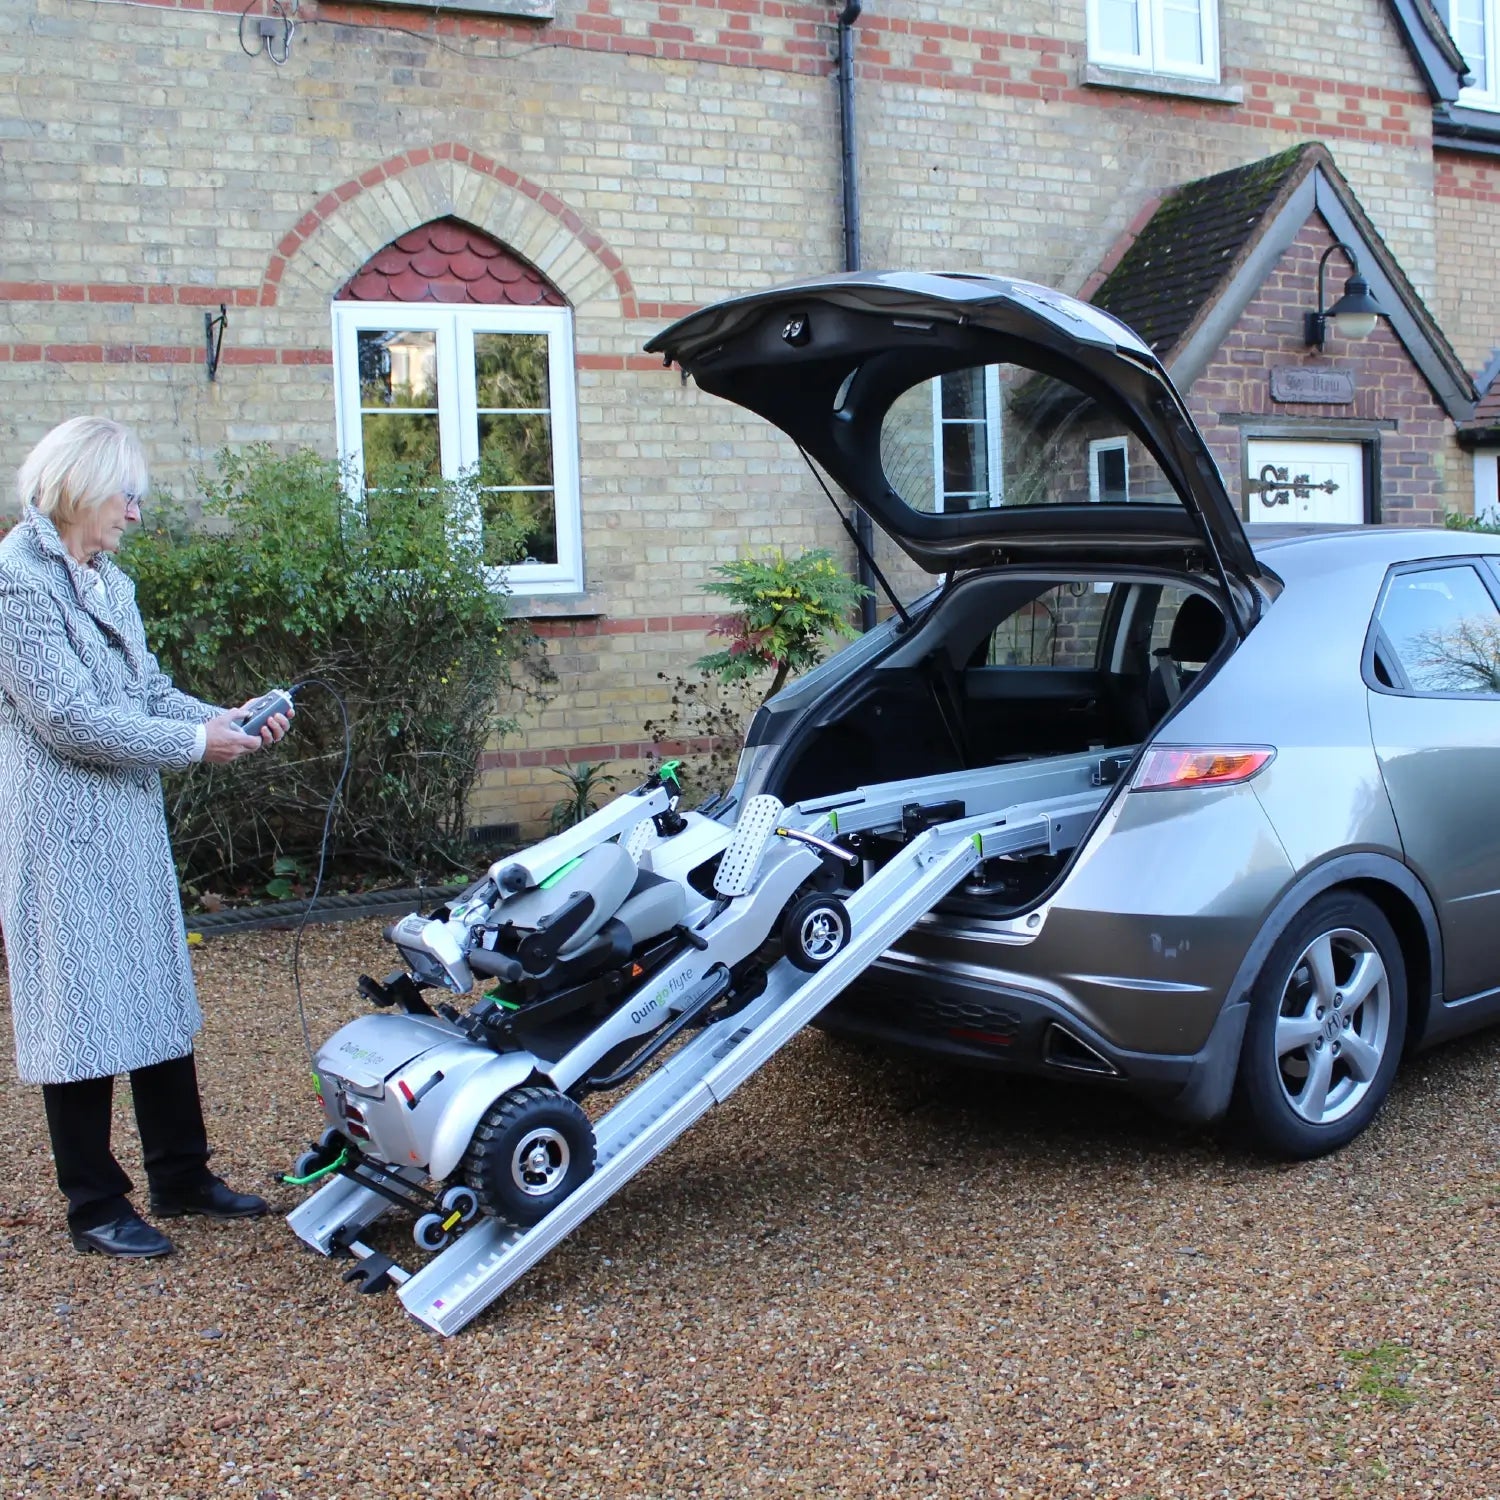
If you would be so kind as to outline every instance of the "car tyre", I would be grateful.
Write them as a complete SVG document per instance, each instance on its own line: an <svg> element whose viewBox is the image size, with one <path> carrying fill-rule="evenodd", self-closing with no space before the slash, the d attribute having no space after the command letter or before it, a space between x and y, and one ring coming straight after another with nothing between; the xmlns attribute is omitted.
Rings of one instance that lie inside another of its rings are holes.
<svg viewBox="0 0 1500 1500"><path fill-rule="evenodd" d="M1388 1095L1405 1044L1408 989L1400 941L1376 903L1352 891L1333 891L1314 899L1276 941L1253 986L1231 1117L1240 1136L1256 1148L1287 1159L1306 1160L1341 1148L1366 1129Z"/></svg>
<svg viewBox="0 0 1500 1500"><path fill-rule="evenodd" d="M526 1085L503 1094L483 1115L464 1158L463 1175L485 1213L523 1226L538 1222L593 1173L597 1147L589 1118L574 1100L552 1089Z"/></svg>

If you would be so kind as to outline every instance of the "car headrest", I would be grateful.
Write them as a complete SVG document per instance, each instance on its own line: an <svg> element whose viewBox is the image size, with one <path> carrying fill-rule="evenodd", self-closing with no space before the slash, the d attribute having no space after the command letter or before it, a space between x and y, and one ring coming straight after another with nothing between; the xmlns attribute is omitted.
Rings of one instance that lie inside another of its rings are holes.
<svg viewBox="0 0 1500 1500"><path fill-rule="evenodd" d="M1205 663L1211 658L1223 639L1225 624L1223 616L1217 607L1203 595L1190 594L1181 605L1172 626L1169 642L1169 655L1175 662Z"/></svg>

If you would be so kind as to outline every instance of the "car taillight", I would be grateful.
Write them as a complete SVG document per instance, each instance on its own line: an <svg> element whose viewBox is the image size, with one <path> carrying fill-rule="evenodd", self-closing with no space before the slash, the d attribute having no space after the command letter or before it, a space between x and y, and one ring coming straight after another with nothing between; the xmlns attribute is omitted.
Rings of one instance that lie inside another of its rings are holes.
<svg viewBox="0 0 1500 1500"><path fill-rule="evenodd" d="M1268 747L1194 747L1190 748L1162 748L1149 751L1143 758L1134 782L1133 790L1151 790L1226 785L1246 781L1261 771L1275 757L1275 750Z"/></svg>

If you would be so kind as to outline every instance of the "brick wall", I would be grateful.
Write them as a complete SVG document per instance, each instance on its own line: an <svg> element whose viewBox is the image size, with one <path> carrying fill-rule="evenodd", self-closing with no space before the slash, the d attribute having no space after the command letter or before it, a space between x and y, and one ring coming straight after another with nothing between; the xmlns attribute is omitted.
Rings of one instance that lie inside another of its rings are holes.
<svg viewBox="0 0 1500 1500"><path fill-rule="evenodd" d="M244 54L238 34L244 0L141 0L132 6L13 0L0 7L0 320L0 436L17 456L51 424L83 409L107 410L143 429L162 485L182 493L215 449L255 441L333 447L329 303L337 287L380 247L414 225L450 212L492 233L542 269L575 307L587 600L577 623L552 622L558 693L513 742L494 748L478 808L543 808L556 793L536 759L629 759L665 698L658 675L701 654L715 603L701 591L714 565L753 545L849 547L788 442L645 359L640 345L669 319L708 299L842 265L837 102L832 76L837 6L786 0L561 0L552 25L307 0L286 66ZM1459 347L1477 368L1500 291L1497 195L1462 195L1489 167L1435 178L1429 107L1383 0L1341 0L1312 10L1221 0L1224 80L1238 104L1134 93L1085 84L1084 0L1020 0L1004 7L889 0L858 23L858 109L866 264L1011 272L1076 291L1144 204L1174 186L1312 137L1323 138L1404 269L1445 320L1474 311ZM225 303L230 317L218 382L203 377L203 312ZM922 581L881 543L908 597Z"/></svg>
<svg viewBox="0 0 1500 1500"><path fill-rule="evenodd" d="M1443 149L1437 156L1435 186L1435 237L1443 272L1431 307L1461 358L1473 372L1482 368L1500 345L1500 318L1497 314L1497 277L1500 273L1500 259L1495 252L1497 224L1500 220L1500 160Z"/></svg>
<svg viewBox="0 0 1500 1500"><path fill-rule="evenodd" d="M1330 328L1323 352L1307 350L1303 323L1321 254L1335 241L1321 217L1315 214L1289 247L1207 367L1185 395L1242 513L1254 518L1243 494L1243 443L1273 427L1279 437L1294 437L1300 423L1311 437L1336 437L1339 426L1350 427L1350 440L1359 440L1377 426L1380 461L1380 519L1389 523L1440 524L1445 510L1472 510L1472 472L1453 442L1451 421L1385 320L1366 339L1342 340ZM1351 404L1277 403L1270 396L1270 371L1275 366L1344 371L1354 377L1355 399Z"/></svg>

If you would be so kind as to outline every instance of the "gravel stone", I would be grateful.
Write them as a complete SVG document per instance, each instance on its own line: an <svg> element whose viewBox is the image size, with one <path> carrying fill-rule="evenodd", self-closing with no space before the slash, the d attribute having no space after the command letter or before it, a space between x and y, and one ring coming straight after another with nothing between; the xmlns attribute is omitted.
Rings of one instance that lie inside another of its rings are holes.
<svg viewBox="0 0 1500 1500"><path fill-rule="evenodd" d="M956 1497L1486 1497L1500 1495L1499 1037L1485 1034L1410 1061L1378 1125L1339 1156L1301 1165L1275 1164L1165 1121L1110 1093L935 1070L868 1055L808 1031L655 1162L462 1334L443 1341L409 1318L393 1296L359 1296L283 1224L299 1192L271 1182L320 1129L289 966L291 933L266 931L211 939L193 951L208 1026L198 1051L217 1169L237 1188L266 1192L279 1213L253 1222L170 1221L179 1255L135 1264L75 1254L66 1238L37 1089L19 1086L8 1053L0 1062L8 1172L0 1194L0 1496L345 1498L350 1497ZM364 1008L353 981L391 967L378 920L310 928L303 938L303 996L313 1044ZM127 1089L117 1091L116 1149L146 1202ZM380 1243L410 1267L421 1258L396 1224Z"/></svg>

